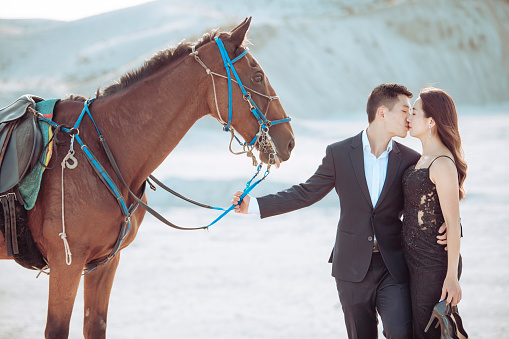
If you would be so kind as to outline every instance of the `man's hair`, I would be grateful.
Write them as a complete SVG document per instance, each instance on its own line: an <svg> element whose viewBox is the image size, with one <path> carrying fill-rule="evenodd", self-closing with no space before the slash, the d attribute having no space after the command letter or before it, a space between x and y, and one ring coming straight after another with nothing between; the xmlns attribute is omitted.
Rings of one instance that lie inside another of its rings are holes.
<svg viewBox="0 0 509 339"><path fill-rule="evenodd" d="M405 86L393 83L385 83L375 87L371 93L368 98L367 105L368 122L371 123L375 118L377 109L381 106L383 106L390 110L392 110L394 106L397 101L398 95L402 94L412 99L413 95Z"/></svg>

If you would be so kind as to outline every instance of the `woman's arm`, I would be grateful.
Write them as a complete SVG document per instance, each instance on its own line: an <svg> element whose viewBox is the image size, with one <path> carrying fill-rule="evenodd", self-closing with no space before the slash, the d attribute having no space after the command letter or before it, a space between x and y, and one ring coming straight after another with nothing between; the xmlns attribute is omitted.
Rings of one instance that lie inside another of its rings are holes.
<svg viewBox="0 0 509 339"><path fill-rule="evenodd" d="M447 296L447 302L454 306L458 304L461 299L461 290L458 279L458 270L460 247L460 238L461 234L459 200L459 193L458 174L455 164L448 158L443 157L436 160L430 168L430 179L435 183L447 229L448 264L447 273L443 286L441 300L444 300Z"/></svg>

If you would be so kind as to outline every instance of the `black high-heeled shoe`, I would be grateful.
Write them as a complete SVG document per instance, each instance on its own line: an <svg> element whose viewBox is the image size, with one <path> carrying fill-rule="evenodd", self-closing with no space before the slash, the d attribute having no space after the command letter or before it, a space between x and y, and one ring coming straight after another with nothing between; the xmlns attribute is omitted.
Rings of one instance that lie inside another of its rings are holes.
<svg viewBox="0 0 509 339"><path fill-rule="evenodd" d="M451 307L445 300L438 303L434 306L432 314L430 319L425 329L426 333L436 318L437 322L435 328L437 328L440 326L441 332L441 339L459 339L457 336L456 327L454 323L450 317L451 313Z"/></svg>
<svg viewBox="0 0 509 339"><path fill-rule="evenodd" d="M466 338L468 338L468 335L465 330L463 324L462 320L459 314L458 308L457 306L453 306L451 309L451 319L455 321L457 330L457 333L459 333Z"/></svg>
<svg viewBox="0 0 509 339"><path fill-rule="evenodd" d="M451 325L452 329L452 338L459 339L458 335L457 334L457 326L453 319L451 314L444 316L447 317L448 320Z"/></svg>

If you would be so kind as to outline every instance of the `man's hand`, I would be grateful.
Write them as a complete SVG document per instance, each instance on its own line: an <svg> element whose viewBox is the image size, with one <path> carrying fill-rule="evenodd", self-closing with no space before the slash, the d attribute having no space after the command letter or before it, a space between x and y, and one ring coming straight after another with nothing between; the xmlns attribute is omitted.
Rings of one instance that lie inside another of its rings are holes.
<svg viewBox="0 0 509 339"><path fill-rule="evenodd" d="M240 200L240 196L244 193L242 191L238 191L233 194L232 204L235 205L235 212L238 213L244 214L248 214L248 209L250 200L250 196L248 194L244 197L240 206L238 204Z"/></svg>
<svg viewBox="0 0 509 339"><path fill-rule="evenodd" d="M439 230L439 234L437 237L437 243L441 245L446 245L445 248L446 252L447 250L447 229L445 221L440 228Z"/></svg>

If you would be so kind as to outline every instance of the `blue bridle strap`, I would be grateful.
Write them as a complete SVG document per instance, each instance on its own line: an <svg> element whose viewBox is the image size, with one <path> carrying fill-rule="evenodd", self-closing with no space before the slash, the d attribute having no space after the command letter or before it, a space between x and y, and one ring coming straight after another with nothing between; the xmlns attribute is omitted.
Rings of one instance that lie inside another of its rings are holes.
<svg viewBox="0 0 509 339"><path fill-rule="evenodd" d="M239 60L240 59L248 53L249 49L246 47L245 46L245 50L238 56L233 60L231 62L232 64ZM223 42L220 39L221 43ZM224 44L223 47L224 49Z"/></svg>
<svg viewBox="0 0 509 339"><path fill-rule="evenodd" d="M90 112L89 107L95 100L95 98L93 99L87 100L81 113L75 124L74 128L77 129L78 129L84 116L85 116L85 113L89 116L95 127L100 137L102 136L102 135Z"/></svg>
<svg viewBox="0 0 509 339"><path fill-rule="evenodd" d="M231 122L232 118L232 88L231 81L230 64L231 60L229 58L226 51L223 45L223 48L219 48L223 61L227 74L228 86L228 90L229 94L228 101L229 112L227 124L224 128L224 131L230 131Z"/></svg>
<svg viewBox="0 0 509 339"><path fill-rule="evenodd" d="M251 112L254 116L263 130L267 130L270 126L291 121L291 118L287 118L274 121L269 121L258 107L245 88L237 73L233 64L248 53L248 49L247 46L243 52L232 60L230 59L223 43L220 38L216 37L215 40L220 52L227 73L228 83L228 96L229 94L228 103L229 103L228 110L228 120L226 125L224 128L225 131L230 131L233 107L232 106L232 72L245 99L249 103ZM252 141L247 145L251 146L255 144L258 137L256 134Z"/></svg>

